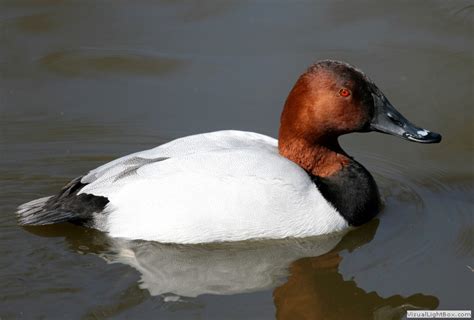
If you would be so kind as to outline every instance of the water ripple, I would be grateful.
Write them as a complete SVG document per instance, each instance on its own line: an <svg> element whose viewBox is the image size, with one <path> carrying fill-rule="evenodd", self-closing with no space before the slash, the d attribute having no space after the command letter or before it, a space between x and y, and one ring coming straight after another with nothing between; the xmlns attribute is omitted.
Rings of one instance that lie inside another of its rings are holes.
<svg viewBox="0 0 474 320"><path fill-rule="evenodd" d="M402 164L387 158L383 155L363 154L360 162L367 164L377 181L385 204L383 211L380 215L380 226L373 241L363 248L343 260L343 273L346 278L355 277L365 289L378 288L371 274L383 275L386 294L392 294L389 288L403 287L402 293L407 294L421 289L426 292L436 293L443 285L434 286L433 279L439 279L439 274L448 274L453 275L469 271L467 267L472 260L473 252L472 248L473 236L472 210L473 178L468 174L462 176L449 174L441 168L407 161ZM460 286L457 290L468 290ZM447 290L452 287L445 285Z"/></svg>

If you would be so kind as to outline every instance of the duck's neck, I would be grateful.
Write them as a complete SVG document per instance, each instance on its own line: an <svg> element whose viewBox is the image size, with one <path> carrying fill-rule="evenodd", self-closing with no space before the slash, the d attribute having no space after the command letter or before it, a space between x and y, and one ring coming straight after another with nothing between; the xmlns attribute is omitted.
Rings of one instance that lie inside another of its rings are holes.
<svg viewBox="0 0 474 320"><path fill-rule="evenodd" d="M308 172L315 176L323 177L327 177L332 175L339 171L344 167L348 165L352 160L342 149L336 139L327 139L313 140L309 141L306 139L298 137L287 137L284 135L280 134L279 141L279 153L283 156L296 163Z"/></svg>
<svg viewBox="0 0 474 320"><path fill-rule="evenodd" d="M339 145L336 140L321 139L318 143L299 138L289 139L280 133L279 144L279 151L281 155L296 163L309 173L310 177L326 200L331 203L350 225L357 226L367 222L371 219L379 212L381 205L378 189L374 180L370 173L361 165L346 154Z"/></svg>

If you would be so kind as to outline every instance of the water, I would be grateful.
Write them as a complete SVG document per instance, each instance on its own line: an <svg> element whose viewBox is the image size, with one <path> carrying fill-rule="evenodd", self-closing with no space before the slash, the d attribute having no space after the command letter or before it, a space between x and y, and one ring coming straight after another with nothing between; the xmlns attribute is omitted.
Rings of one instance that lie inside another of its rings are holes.
<svg viewBox="0 0 474 320"><path fill-rule="evenodd" d="M0 319L53 319L155 318L166 319L347 319L402 319L406 309L473 309L473 245L473 79L473 7L469 1L425 1L421 2L333 1L304 2L270 1L122 1L1 0L0 13ZM279 114L287 94L299 74L313 61L324 58L345 60L360 67L377 83L394 105L414 123L444 134L440 145L419 145L381 134L355 134L342 138L343 147L374 174L386 206L376 220L350 233L310 239L195 246L177 246L112 239L96 231L68 225L20 228L13 213L17 204L54 193L66 182L109 160L189 134L230 128L255 131L273 136L277 135Z"/></svg>

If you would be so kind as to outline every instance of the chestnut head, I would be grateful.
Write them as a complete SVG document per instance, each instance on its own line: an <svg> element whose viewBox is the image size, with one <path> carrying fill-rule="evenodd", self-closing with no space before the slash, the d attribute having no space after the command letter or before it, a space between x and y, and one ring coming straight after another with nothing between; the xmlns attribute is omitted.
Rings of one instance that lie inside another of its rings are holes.
<svg viewBox="0 0 474 320"><path fill-rule="evenodd" d="M347 63L330 60L323 60L314 64L297 80L286 101L281 120L280 135L291 134L310 141L331 138L352 132L361 132L376 131L401 137L408 140L423 143L436 143L441 141L441 135L415 126L396 110L378 87L361 71Z"/></svg>

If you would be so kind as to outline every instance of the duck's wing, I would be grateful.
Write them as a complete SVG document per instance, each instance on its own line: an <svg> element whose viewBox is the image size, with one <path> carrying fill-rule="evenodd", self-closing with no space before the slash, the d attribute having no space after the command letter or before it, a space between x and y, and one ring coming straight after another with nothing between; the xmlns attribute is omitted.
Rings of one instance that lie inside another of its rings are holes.
<svg viewBox="0 0 474 320"><path fill-rule="evenodd" d="M180 157L193 154L217 150L236 149L248 147L254 147L266 149L277 147L277 140L268 136L257 133L233 130L226 130L194 135L180 138L151 149L131 154L117 159L92 170L86 175L82 177L81 182L85 184L89 184L100 179L104 180L123 175L131 170L135 170L144 165L175 157Z"/></svg>

